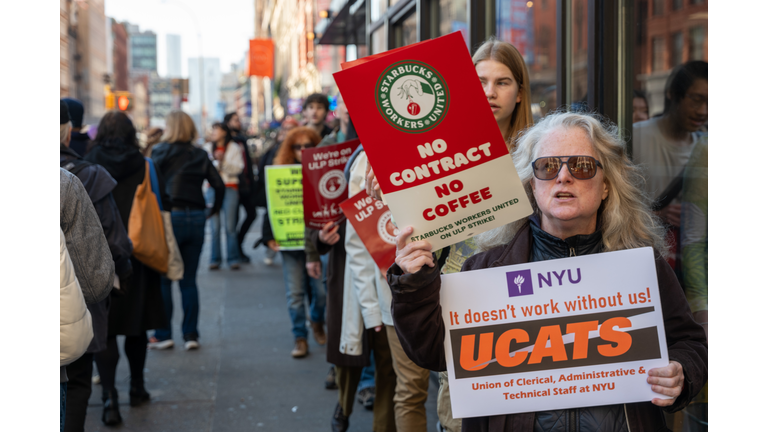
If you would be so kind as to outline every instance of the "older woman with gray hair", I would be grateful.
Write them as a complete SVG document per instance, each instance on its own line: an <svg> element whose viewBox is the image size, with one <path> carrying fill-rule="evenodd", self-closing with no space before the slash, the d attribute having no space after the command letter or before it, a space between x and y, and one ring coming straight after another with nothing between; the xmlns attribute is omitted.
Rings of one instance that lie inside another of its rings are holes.
<svg viewBox="0 0 768 432"><path fill-rule="evenodd" d="M660 254L665 251L662 225L649 209L650 200L640 189L643 179L639 170L627 156L616 126L603 123L594 115L560 112L545 117L521 137L512 158L535 211L530 217L479 235L477 241L480 252L467 260L461 271L466 271L649 246L656 251L656 266L669 358L668 366L649 370L647 380L653 391L671 399L655 398L650 402L513 414L502 416L467 418L462 421L462 431L563 431L567 430L594 431L666 430L661 409L679 411L697 394L707 380L707 343L703 329L693 319L684 294L672 270ZM393 292L392 314L395 328L407 354L418 365L436 371L446 370L444 347L445 326L441 317L439 272L428 241L406 242L413 229L406 226L397 236L397 258L388 272L388 281Z"/></svg>

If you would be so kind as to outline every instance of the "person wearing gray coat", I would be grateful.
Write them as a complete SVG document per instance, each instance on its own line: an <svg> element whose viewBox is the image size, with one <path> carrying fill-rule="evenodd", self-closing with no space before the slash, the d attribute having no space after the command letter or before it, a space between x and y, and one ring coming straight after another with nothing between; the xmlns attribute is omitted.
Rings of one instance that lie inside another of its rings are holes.
<svg viewBox="0 0 768 432"><path fill-rule="evenodd" d="M85 299L86 304L98 303L106 298L112 290L114 279L114 263L97 213L84 187L78 178L64 169L60 168L60 227L65 236L68 250Z"/></svg>

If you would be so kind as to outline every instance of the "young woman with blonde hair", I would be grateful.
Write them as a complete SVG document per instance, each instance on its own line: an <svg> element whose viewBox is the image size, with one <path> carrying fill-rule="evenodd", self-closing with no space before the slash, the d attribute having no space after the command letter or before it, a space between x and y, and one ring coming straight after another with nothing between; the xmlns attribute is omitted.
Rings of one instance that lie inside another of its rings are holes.
<svg viewBox="0 0 768 432"><path fill-rule="evenodd" d="M218 172L209 158L207 152L192 143L198 136L193 120L183 111L172 111L166 118L166 128L162 138L162 142L153 147L151 157L157 170L165 180L166 189L171 201L171 208L164 210L170 210L173 229L181 254L184 265L184 276L179 282L183 312L182 333L185 343L185 349L195 349L199 347L198 332L199 299L196 279L196 275L204 243L206 219L218 213L223 203L225 191L225 185ZM165 320L164 324L156 329L154 335L150 340L150 348L165 349L173 346L171 323L173 308L171 288L172 281L162 276L161 283ZM212 208L208 209L202 191L203 181L207 181L215 195Z"/></svg>

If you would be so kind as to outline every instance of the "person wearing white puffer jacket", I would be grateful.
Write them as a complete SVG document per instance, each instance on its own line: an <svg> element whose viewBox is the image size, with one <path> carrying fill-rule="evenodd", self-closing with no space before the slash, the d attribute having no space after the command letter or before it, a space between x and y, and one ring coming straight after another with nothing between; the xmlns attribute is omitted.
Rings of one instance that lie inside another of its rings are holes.
<svg viewBox="0 0 768 432"><path fill-rule="evenodd" d="M65 366L73 362L85 353L93 337L93 332L91 315L87 308L80 285L75 275L75 271L67 249L65 236L60 227L60 414L61 426L59 430L63 430L65 409L67 376Z"/></svg>

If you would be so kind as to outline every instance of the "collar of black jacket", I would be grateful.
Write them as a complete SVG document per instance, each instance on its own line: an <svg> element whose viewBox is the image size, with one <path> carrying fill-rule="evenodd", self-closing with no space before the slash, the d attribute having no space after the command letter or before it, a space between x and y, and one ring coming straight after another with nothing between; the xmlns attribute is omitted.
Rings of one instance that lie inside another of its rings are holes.
<svg viewBox="0 0 768 432"><path fill-rule="evenodd" d="M594 233L587 235L576 235L565 239L561 239L550 234L541 229L539 215L533 215L529 217L532 236L532 245L530 255L530 261L534 262L539 261L591 254L601 252L603 247L601 230L597 229Z"/></svg>

